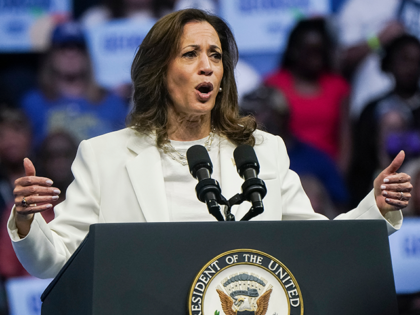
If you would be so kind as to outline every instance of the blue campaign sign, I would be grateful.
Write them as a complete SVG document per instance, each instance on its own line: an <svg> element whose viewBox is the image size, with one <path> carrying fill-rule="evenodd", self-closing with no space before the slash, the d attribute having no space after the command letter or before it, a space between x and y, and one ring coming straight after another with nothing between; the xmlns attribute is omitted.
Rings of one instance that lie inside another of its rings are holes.
<svg viewBox="0 0 420 315"><path fill-rule="evenodd" d="M311 16L326 15L330 13L330 7L329 0L231 0L229 1L220 1L221 16L226 20L233 30L239 49L241 53L272 53L279 52L283 47L287 39L288 33L297 20L305 16Z"/></svg>
<svg viewBox="0 0 420 315"><path fill-rule="evenodd" d="M392 263L396 288L396 292L402 294L407 294L420 292L420 218L404 218L403 225L399 231L390 236L389 240L390 244Z"/></svg>
<svg viewBox="0 0 420 315"><path fill-rule="evenodd" d="M72 0L0 0L0 51L18 51L22 52L33 51L40 51L45 50L48 46L51 32L56 24L68 18L71 14Z"/></svg>
<svg viewBox="0 0 420 315"><path fill-rule="evenodd" d="M148 19L141 22L130 19L122 19L109 22L90 28L86 30L89 49L92 59L96 80L102 86L108 88L112 88L122 84L131 83L131 78L130 73L131 65L138 47L141 43L148 32L155 23L155 19Z"/></svg>
<svg viewBox="0 0 420 315"><path fill-rule="evenodd" d="M20 278L12 278L6 282L6 287L10 312L10 315L41 315L41 300L40 298L43 292L52 280L53 279L41 279L30 277L22 277Z"/></svg>

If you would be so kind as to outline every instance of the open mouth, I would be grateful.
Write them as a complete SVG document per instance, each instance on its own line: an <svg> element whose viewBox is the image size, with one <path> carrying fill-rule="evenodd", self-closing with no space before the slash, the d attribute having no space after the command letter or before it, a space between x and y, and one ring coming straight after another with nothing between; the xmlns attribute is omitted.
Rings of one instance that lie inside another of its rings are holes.
<svg viewBox="0 0 420 315"><path fill-rule="evenodd" d="M195 89L197 90L201 93L206 94L212 91L213 89L213 84L208 82L203 82L196 86Z"/></svg>

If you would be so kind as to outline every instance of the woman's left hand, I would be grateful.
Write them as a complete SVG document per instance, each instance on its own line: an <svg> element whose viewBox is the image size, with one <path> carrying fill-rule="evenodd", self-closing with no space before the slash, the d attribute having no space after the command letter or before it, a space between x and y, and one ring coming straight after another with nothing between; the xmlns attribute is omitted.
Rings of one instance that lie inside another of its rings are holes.
<svg viewBox="0 0 420 315"><path fill-rule="evenodd" d="M374 181L374 191L376 203L383 216L390 211L401 210L399 209L406 208L411 197L411 191L413 187L410 181L411 177L404 173L396 173L403 163L405 156L404 151L401 151L395 158L387 168L382 171Z"/></svg>

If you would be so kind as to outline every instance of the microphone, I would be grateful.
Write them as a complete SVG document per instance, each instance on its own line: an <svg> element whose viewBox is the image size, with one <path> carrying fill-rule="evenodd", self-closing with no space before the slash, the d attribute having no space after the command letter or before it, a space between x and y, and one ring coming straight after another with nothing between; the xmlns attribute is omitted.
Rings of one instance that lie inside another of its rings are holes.
<svg viewBox="0 0 420 315"><path fill-rule="evenodd" d="M198 180L198 184L196 186L196 190L197 198L202 202L207 204L208 210L218 221L225 221L220 211L220 207L217 201L221 200L221 190L217 181L211 178L211 175L213 171L213 166L206 148L200 145L194 145L188 149L186 154L191 175Z"/></svg>
<svg viewBox="0 0 420 315"><path fill-rule="evenodd" d="M262 200L266 195L267 191L264 181L258 178L260 168L258 160L254 150L250 145L239 145L234 152L234 157L238 173L245 181L242 186L244 198L252 203L252 206L248 213L240 221L246 221L260 214L264 211L264 208Z"/></svg>

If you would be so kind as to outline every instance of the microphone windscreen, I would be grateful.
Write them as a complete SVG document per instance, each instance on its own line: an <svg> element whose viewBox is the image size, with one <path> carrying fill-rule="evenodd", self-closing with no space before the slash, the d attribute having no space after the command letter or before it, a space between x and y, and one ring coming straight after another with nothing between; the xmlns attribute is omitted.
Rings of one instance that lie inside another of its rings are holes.
<svg viewBox="0 0 420 315"><path fill-rule="evenodd" d="M259 163L253 147L252 147L248 145L240 145L235 149L233 153L237 169L238 172L241 177L243 176L243 172L248 168L253 168L256 172L258 175L259 171Z"/></svg>
<svg viewBox="0 0 420 315"><path fill-rule="evenodd" d="M188 149L186 155L190 172L193 177L196 178L196 174L198 169L205 167L209 170L210 174L212 174L213 166L211 161L207 150L204 146L198 145L194 145Z"/></svg>

